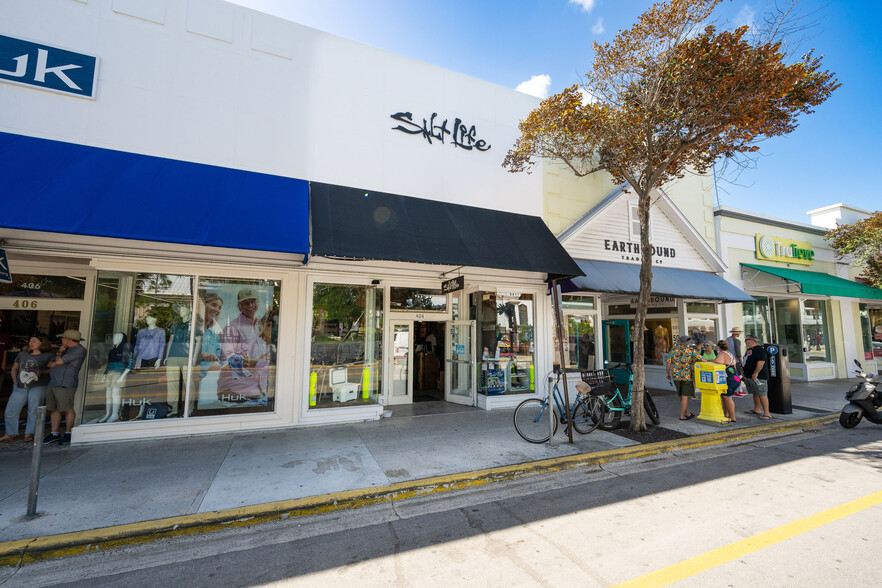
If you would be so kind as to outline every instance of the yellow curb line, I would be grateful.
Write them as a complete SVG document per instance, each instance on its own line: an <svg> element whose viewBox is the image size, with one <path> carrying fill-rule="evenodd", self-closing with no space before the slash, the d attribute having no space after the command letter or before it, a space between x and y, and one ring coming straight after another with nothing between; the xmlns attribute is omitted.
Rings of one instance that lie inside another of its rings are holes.
<svg viewBox="0 0 882 588"><path fill-rule="evenodd" d="M579 467L640 458L680 450L693 449L797 430L810 430L835 422L839 414L825 416L697 435L681 439L624 447L587 454L574 455L379 486L190 515L185 515L82 531L4 542L0 542L0 566L24 564L42 560L128 545L143 544L162 538L201 533L220 529L252 525L280 519L354 508L480 486L524 477L531 474L562 471Z"/></svg>

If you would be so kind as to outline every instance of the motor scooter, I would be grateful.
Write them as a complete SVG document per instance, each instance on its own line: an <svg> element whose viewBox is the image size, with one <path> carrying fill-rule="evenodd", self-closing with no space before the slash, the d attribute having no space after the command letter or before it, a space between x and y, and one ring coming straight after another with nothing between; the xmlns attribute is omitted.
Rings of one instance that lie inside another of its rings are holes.
<svg viewBox="0 0 882 588"><path fill-rule="evenodd" d="M860 363L855 359L854 362L859 368L856 372L863 381L852 386L846 394L846 399L850 402L842 409L839 419L840 424L845 428L855 427L863 417L876 424L882 424L882 413L879 409L882 403L882 375L870 376L864 372Z"/></svg>

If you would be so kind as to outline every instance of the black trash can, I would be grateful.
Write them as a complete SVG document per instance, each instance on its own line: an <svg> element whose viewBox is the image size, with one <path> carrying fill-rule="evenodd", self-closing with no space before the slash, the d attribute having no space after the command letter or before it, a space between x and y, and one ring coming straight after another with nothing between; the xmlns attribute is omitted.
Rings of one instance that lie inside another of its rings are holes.
<svg viewBox="0 0 882 588"><path fill-rule="evenodd" d="M786 346L775 344L763 344L767 353L769 366L768 395L770 412L778 414L791 414L792 410L790 386L790 375L788 351Z"/></svg>

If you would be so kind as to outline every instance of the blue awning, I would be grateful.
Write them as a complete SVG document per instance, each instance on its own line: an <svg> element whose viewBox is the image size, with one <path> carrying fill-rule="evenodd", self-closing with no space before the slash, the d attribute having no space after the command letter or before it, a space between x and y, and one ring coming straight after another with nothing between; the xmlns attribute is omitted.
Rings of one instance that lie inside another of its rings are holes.
<svg viewBox="0 0 882 588"><path fill-rule="evenodd" d="M690 270L656 267L652 268L652 295L673 297L718 300L725 302L733 302L754 301L752 297L716 274ZM640 265L576 259L576 261L586 276L573 278L569 281L579 290L628 294L638 294Z"/></svg>
<svg viewBox="0 0 882 588"><path fill-rule="evenodd" d="M308 182L301 180L24 136L0 132L0 194L3 200L0 227L61 233L303 254L309 254Z"/></svg>

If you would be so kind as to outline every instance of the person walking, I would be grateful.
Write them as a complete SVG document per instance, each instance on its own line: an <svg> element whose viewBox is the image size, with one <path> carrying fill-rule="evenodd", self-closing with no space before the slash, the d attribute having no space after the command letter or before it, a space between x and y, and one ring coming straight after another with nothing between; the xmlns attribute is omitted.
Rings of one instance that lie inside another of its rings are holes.
<svg viewBox="0 0 882 588"><path fill-rule="evenodd" d="M73 329L68 329L60 336L62 343L54 360L49 362L50 374L49 384L46 395L46 404L50 414L51 431L43 440L44 445L51 444L66 445L70 443L75 416L74 401L79 381L79 371L86 357L86 348L79 343L82 339L80 331ZM59 430L62 411L65 415L66 431L64 435L60 435Z"/></svg>
<svg viewBox="0 0 882 588"><path fill-rule="evenodd" d="M753 394L754 408L744 412L748 414L759 415L760 420L768 420L772 418L769 411L768 388L767 382L769 375L767 363L767 354L764 348L759 343L755 336L748 334L745 338L745 343L748 349L745 354L743 367L744 373L743 377L748 393Z"/></svg>
<svg viewBox="0 0 882 588"><path fill-rule="evenodd" d="M695 415L688 410L688 400L695 397L695 389L693 381L694 364L701 360L701 356L695 348L686 344L692 339L687 335L682 335L670 353L670 357L666 365L667 378L672 381L680 399L681 410L679 420L691 420Z"/></svg>

